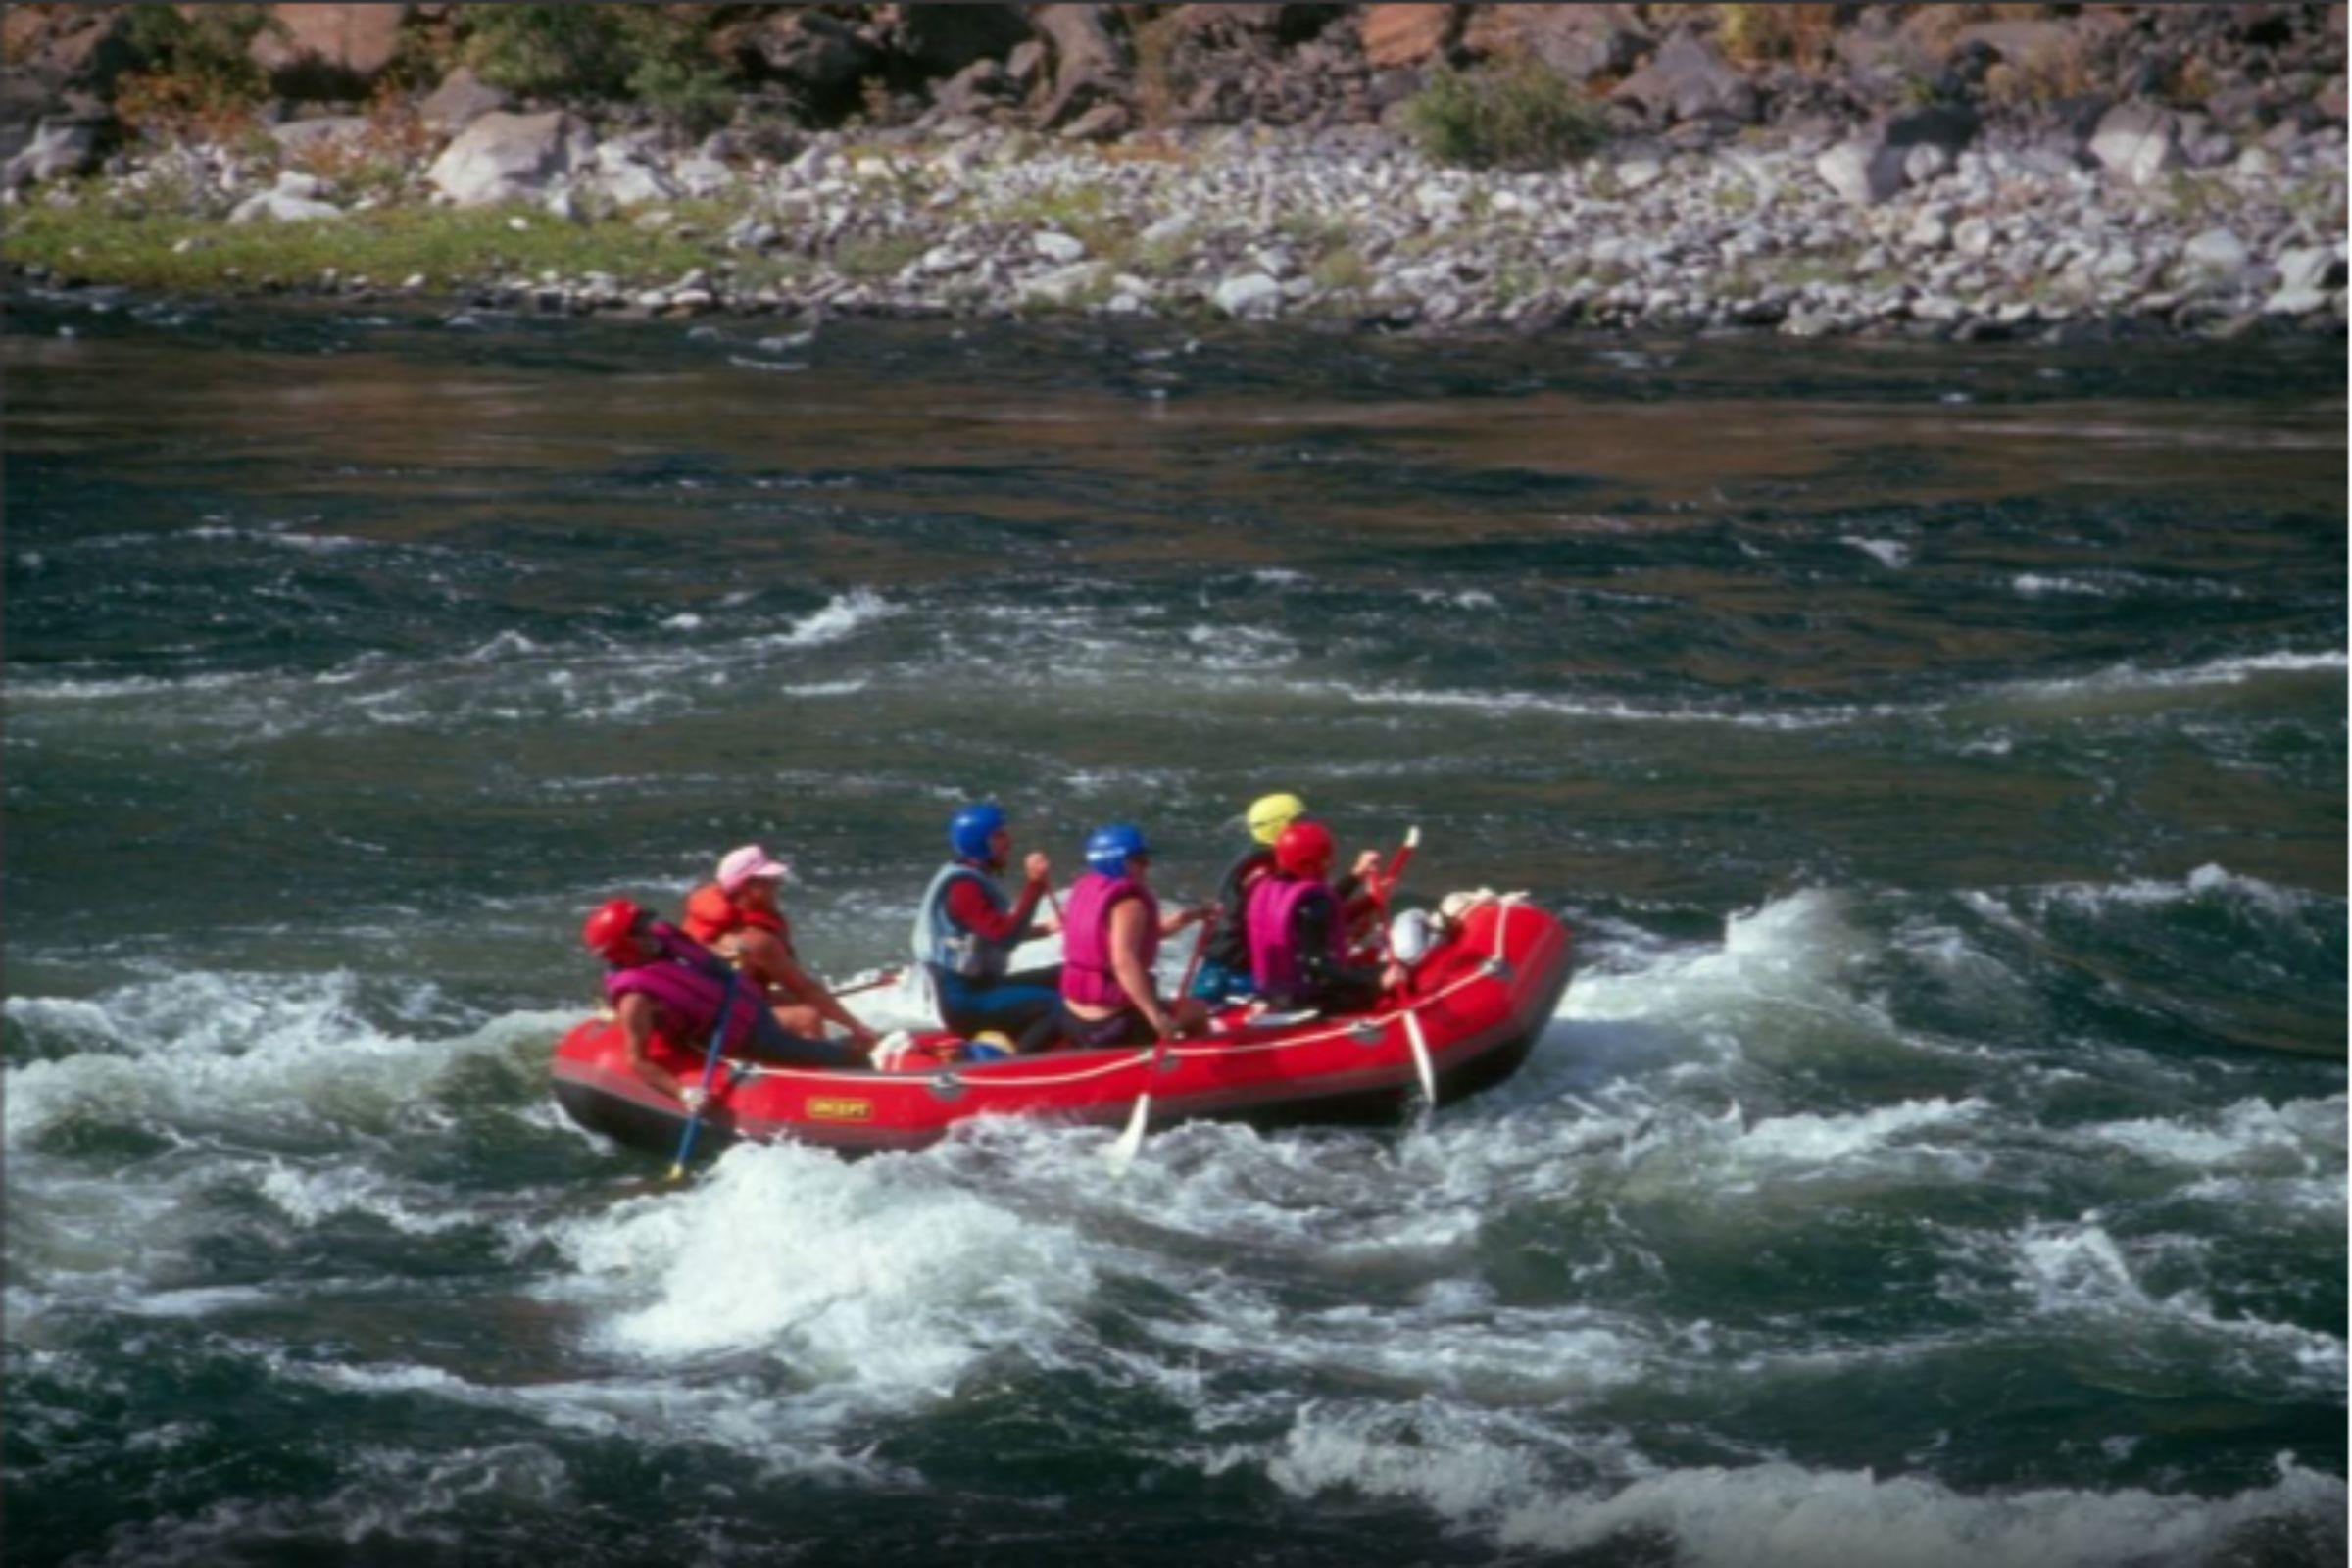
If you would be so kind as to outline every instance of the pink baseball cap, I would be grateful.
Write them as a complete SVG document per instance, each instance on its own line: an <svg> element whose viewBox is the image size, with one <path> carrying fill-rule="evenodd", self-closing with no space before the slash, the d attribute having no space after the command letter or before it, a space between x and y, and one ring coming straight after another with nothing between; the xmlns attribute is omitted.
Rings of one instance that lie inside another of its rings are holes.
<svg viewBox="0 0 2352 1568"><path fill-rule="evenodd" d="M763 847L753 843L731 851L720 860L717 871L717 882L723 891L732 894L748 881L764 878L787 879L790 874L790 863L770 857Z"/></svg>

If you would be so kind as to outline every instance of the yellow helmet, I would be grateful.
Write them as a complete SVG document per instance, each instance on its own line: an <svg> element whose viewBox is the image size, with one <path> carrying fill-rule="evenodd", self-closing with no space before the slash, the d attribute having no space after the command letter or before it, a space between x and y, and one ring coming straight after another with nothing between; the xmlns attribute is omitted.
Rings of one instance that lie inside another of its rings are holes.
<svg viewBox="0 0 2352 1568"><path fill-rule="evenodd" d="M1257 843L1271 845L1288 824L1306 813L1306 804L1297 796L1289 793L1276 793L1259 798L1249 807L1246 819L1249 830Z"/></svg>

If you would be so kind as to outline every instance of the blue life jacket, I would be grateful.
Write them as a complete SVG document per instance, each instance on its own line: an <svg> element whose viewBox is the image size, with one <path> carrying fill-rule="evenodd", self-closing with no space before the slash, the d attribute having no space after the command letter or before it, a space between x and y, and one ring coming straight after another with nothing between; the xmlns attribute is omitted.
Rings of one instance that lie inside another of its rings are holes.
<svg viewBox="0 0 2352 1568"><path fill-rule="evenodd" d="M947 912L948 894L956 881L968 879L979 886L997 912L1006 912L1011 906L996 880L967 861L952 861L935 874L920 903L912 934L913 955L917 962L970 980L986 982L1004 977L1018 940L993 941L960 926Z"/></svg>

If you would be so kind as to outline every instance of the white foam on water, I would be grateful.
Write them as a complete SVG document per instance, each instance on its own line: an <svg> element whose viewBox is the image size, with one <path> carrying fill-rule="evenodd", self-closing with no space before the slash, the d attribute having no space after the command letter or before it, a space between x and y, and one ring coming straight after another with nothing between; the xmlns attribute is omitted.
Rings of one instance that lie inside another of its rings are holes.
<svg viewBox="0 0 2352 1568"><path fill-rule="evenodd" d="M1300 650L1294 639L1268 628L1221 622L1193 624L1184 631L1185 640L1196 652L1190 656L1203 668L1215 670L1272 669L1296 661Z"/></svg>
<svg viewBox="0 0 2352 1568"><path fill-rule="evenodd" d="M1805 731L1848 726L1875 711L1848 707L1803 711L1757 712L1749 709L1651 708L1613 699L1561 697L1515 691L1480 692L1389 686L1370 688L1348 683L1303 682L1293 684L1292 690L1333 695L1361 706L1433 708L1463 710L1496 718L1539 714L1568 718L1673 724L1721 724L1743 729Z"/></svg>
<svg viewBox="0 0 2352 1568"><path fill-rule="evenodd" d="M1524 1425L1480 1419L1439 1400L1425 1400L1405 1405L1339 1405L1317 1401L1301 1407L1278 1448L1269 1456L1250 1449L1232 1448L1210 1460L1211 1474L1247 1462L1262 1463L1268 1478L1292 1495L1309 1499L1337 1490L1417 1503L1449 1520L1471 1522L1542 1492L1545 1470Z"/></svg>
<svg viewBox="0 0 2352 1568"><path fill-rule="evenodd" d="M896 1406L947 1396L960 1376L1000 1347L1015 1346L1050 1360L1094 1288L1094 1266L1078 1235L943 1182L934 1164L887 1155L848 1166L828 1152L795 1146L736 1147L690 1191L621 1203L609 1212L559 1226L553 1239L612 1308L597 1337L616 1349L662 1362L749 1348L767 1349L825 1391L860 1405Z"/></svg>
<svg viewBox="0 0 2352 1568"><path fill-rule="evenodd" d="M799 620L783 632L753 639L754 648L813 646L844 640L861 628L897 613L900 608L868 589L858 588L831 597L823 607Z"/></svg>
<svg viewBox="0 0 2352 1568"><path fill-rule="evenodd" d="M2329 1538L2340 1544L2345 1483L2281 1456L2278 1483L2218 1499L2139 1491L2022 1490L1970 1494L1926 1478L1810 1469L1788 1463L1684 1469L1649 1474L1612 1491L1583 1491L1509 1507L1494 1534L1503 1546L1550 1552L1592 1550L1629 1533L1671 1539L1677 1563L1697 1568L2186 1568L2225 1560L2235 1534L2265 1521L2306 1519L2315 1548Z"/></svg>
<svg viewBox="0 0 2352 1568"><path fill-rule="evenodd" d="M185 1514L158 1513L116 1528L102 1555L82 1558L107 1568L147 1568L151 1565L325 1559L410 1550L444 1558L504 1562L525 1550L530 1527L523 1521L578 1506L569 1467L558 1453L537 1442L514 1442L483 1446L413 1448L376 1445L353 1448L338 1457L343 1484L319 1497L262 1501L228 1498ZM485 1531L483 1518L511 1514Z"/></svg>
<svg viewBox="0 0 2352 1568"><path fill-rule="evenodd" d="M304 1167L273 1160L258 1182L258 1192L284 1214L304 1226L315 1226L346 1214L362 1214L378 1220L404 1235L425 1238L481 1225L481 1216L435 1205L447 1201L444 1197L403 1191L399 1182L339 1158L332 1163Z"/></svg>
<svg viewBox="0 0 2352 1568"><path fill-rule="evenodd" d="M385 1031L361 1016L358 978L348 971L294 977L201 972L131 984L92 1000L9 996L5 1013L20 1026L75 1039L77 1053L6 1070L5 1145L14 1158L30 1139L73 1115L198 1124L301 1121L315 1124L379 1120L396 1106L424 1100L432 1085L470 1055L507 1055L524 1042L550 1042L574 1019L569 1013L522 1012L502 1015L456 1039L428 1039Z"/></svg>
<svg viewBox="0 0 2352 1568"><path fill-rule="evenodd" d="M2249 905L2274 917L2296 920L2309 908L2341 906L2342 899L2285 888L2257 877L2230 872L2219 864L2208 863L2195 868L2179 881L2142 878L2121 883L2082 883L2047 884L2028 891L2039 907L2060 904L2093 909L2103 906L2162 906L2211 899Z"/></svg>
<svg viewBox="0 0 2352 1568"><path fill-rule="evenodd" d="M2341 673L2347 669L2347 654L2341 650L2317 651L2279 650L2271 653L2219 659L2179 668L2152 669L2129 662L2080 677L2015 683L2000 689L2011 697L2060 701L2103 694L2241 685L2265 675Z"/></svg>
<svg viewBox="0 0 2352 1568"><path fill-rule="evenodd" d="M2124 1148L2149 1160L2217 1172L2253 1168L2305 1176L2342 1170L2346 1149L2346 1096L2275 1104L2257 1098L2237 1102L2211 1115L2127 1119L2086 1128L2082 1136Z"/></svg>
<svg viewBox="0 0 2352 1568"><path fill-rule="evenodd" d="M2145 1288L2128 1251L2093 1214L2076 1222L2032 1222L2004 1238L2018 1290L2033 1297L2037 1310L2045 1315L2116 1320L2132 1325L2129 1334L2143 1335L2154 1327L2183 1331L2254 1359L2241 1365L2239 1377L2261 1382L2264 1366L2292 1386L2316 1394L2341 1394L2348 1367L2344 1339L2322 1332L2243 1314L2221 1316L2202 1292L2189 1288L2160 1298ZM2158 1237L2133 1244L2147 1250L2197 1246L2186 1239Z"/></svg>
<svg viewBox="0 0 2352 1568"><path fill-rule="evenodd" d="M347 536L307 534L288 530L242 528L230 526L207 525L173 534L140 536L142 545L152 548L155 544L174 539L262 543L280 546L313 553L333 553L366 547L368 541Z"/></svg>
<svg viewBox="0 0 2352 1568"><path fill-rule="evenodd" d="M1901 569L1909 564L1913 555L1912 547L1904 541L1842 536L1840 542L1862 552L1890 569Z"/></svg>
<svg viewBox="0 0 2352 1568"><path fill-rule="evenodd" d="M221 672L180 677L135 676L113 678L45 678L37 674L12 671L7 692L12 703L30 701L63 702L99 702L166 694L180 697L193 693L216 691L252 683L264 678L255 672Z"/></svg>
<svg viewBox="0 0 2352 1568"><path fill-rule="evenodd" d="M206 1316L220 1310L253 1305L276 1298L276 1293L255 1286L222 1286L219 1287L198 1287L150 1293L117 1304L119 1308L144 1317L190 1318Z"/></svg>
<svg viewBox="0 0 2352 1568"><path fill-rule="evenodd" d="M1730 1150L1742 1162L1799 1166L1818 1171L1884 1151L1891 1144L1920 1132L1967 1127L1980 1119L1988 1108L1982 1101L1966 1100L1955 1102L1940 1098L1890 1105L1849 1115L1797 1114L1761 1119L1731 1141Z"/></svg>
<svg viewBox="0 0 2352 1568"><path fill-rule="evenodd" d="M1441 1298L1407 1306L1349 1305L1318 1312L1287 1313L1227 1285L1212 1283L1189 1288L1201 1312L1199 1319L1152 1324L1153 1336L1176 1357L1200 1356L1220 1367L1280 1368L1289 1381L1302 1373L1356 1385L1385 1381L1400 1397L1440 1396L1490 1406L1542 1410L1640 1380L1654 1368L1658 1353L1648 1338L1628 1320L1575 1307L1507 1310Z"/></svg>
<svg viewBox="0 0 2352 1568"><path fill-rule="evenodd" d="M486 642L460 657L464 663L490 663L512 658L526 657L547 652L543 647L518 631L509 629L500 631Z"/></svg>
<svg viewBox="0 0 2352 1568"><path fill-rule="evenodd" d="M2110 591L2094 583L2063 576L2027 573L2014 577L2012 585L2016 592L2029 597L2054 595L2066 595L2091 597L2111 597Z"/></svg>
<svg viewBox="0 0 2352 1568"><path fill-rule="evenodd" d="M760 1463L762 1474L866 1486L904 1486L920 1482L913 1472L829 1441L828 1430L840 1423L842 1409L828 1400L780 1396L769 1384L740 1375L687 1379L668 1367L652 1376L624 1375L552 1382L490 1383L418 1363L357 1363L290 1357L270 1347L247 1347L274 1377L338 1391L394 1397L422 1396L542 1423L550 1429L645 1446L720 1446Z"/></svg>
<svg viewBox="0 0 2352 1568"><path fill-rule="evenodd" d="M1876 949L1850 922L1850 900L1833 889L1802 890L1727 918L1721 946L1681 949L1646 956L1631 971L1581 973L1568 990L1557 1016L1579 1021L1639 1019L1671 1024L1686 1032L1718 1033L1760 1004L1779 1004L1851 1019L1865 1009L1852 994L1850 979L1854 966L1874 956Z"/></svg>

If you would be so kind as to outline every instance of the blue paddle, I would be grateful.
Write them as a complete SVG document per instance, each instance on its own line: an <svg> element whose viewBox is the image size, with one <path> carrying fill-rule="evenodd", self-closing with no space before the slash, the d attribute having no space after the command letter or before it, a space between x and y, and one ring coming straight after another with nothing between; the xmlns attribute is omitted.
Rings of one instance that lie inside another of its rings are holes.
<svg viewBox="0 0 2352 1568"><path fill-rule="evenodd" d="M717 1017L707 1051L698 1102L690 1112L669 1176L673 1182L682 1178L699 1131L702 1115L718 1064L736 990L737 974L731 969L727 977Z"/></svg>

